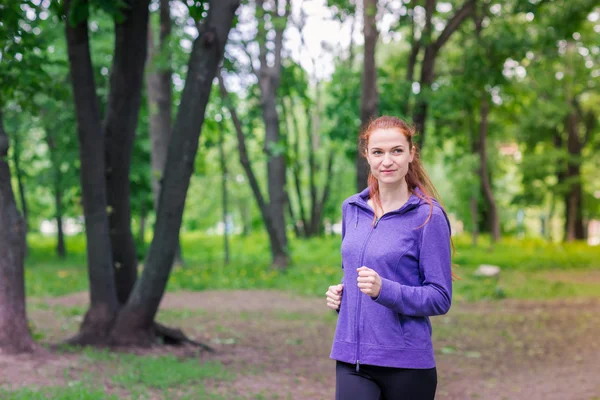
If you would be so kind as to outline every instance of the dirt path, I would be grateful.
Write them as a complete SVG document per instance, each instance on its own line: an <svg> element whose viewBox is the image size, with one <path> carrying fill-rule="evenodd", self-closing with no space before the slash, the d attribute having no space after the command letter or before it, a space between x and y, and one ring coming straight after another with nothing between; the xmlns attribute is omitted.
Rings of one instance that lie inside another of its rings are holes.
<svg viewBox="0 0 600 400"><path fill-rule="evenodd" d="M455 304L448 315L432 318L439 376L438 399L470 399L583 400L600 399L600 299L572 299L556 301L522 301L508 300L487 303ZM205 359L216 358L237 374L235 381L213 385L212 389L225 395L245 396L249 393L264 393L266 398L303 399L332 399L334 386L334 362L328 359L336 316L326 309L321 299L301 297L277 291L207 291L168 293L164 298L159 319L166 323L179 326L196 339L206 342L218 350L217 356L204 355ZM49 354L39 359L23 357L19 359L0 355L0 386L9 382L18 385L46 385L59 380L63 368L76 361L67 357L58 358ZM44 330L50 342L62 339L77 326L79 315L71 316L70 324L61 323L56 310L82 309L86 305L87 295L83 293L58 298L35 299L30 315L39 330ZM37 309L36 303L45 304L50 310ZM24 373L24 368L33 368L34 373Z"/></svg>

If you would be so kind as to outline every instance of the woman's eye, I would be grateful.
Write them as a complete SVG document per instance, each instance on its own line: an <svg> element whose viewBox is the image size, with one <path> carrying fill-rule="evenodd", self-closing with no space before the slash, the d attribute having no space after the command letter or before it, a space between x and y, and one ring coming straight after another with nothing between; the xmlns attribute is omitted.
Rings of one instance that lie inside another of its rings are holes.
<svg viewBox="0 0 600 400"><path fill-rule="evenodd" d="M392 152L394 152L394 154L400 154L404 151L401 149L396 149Z"/></svg>

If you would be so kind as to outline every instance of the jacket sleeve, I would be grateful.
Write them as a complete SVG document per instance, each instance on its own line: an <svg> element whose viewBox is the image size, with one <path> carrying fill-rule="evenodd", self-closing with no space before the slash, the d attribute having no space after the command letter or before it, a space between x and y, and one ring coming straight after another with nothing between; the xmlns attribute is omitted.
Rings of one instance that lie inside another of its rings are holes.
<svg viewBox="0 0 600 400"><path fill-rule="evenodd" d="M452 289L451 262L450 231L446 217L442 210L436 207L429 221L424 225L419 248L419 266L423 279L422 285L417 287L404 285L388 279L382 278L382 286L378 297L373 300L406 316L433 316L447 313L451 305Z"/></svg>

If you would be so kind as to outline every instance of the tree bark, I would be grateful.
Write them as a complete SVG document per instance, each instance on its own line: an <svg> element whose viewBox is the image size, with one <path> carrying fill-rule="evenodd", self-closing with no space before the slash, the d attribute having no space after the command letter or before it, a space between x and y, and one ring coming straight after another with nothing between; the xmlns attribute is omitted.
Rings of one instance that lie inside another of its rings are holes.
<svg viewBox="0 0 600 400"><path fill-rule="evenodd" d="M17 208L11 182L9 165L6 159L9 146L8 137L3 127L2 110L0 110L0 277L0 338L0 352L12 353L26 352L35 350L36 346L31 336L28 326L26 312L24 274L24 265L26 226L23 218Z"/></svg>
<svg viewBox="0 0 600 400"><path fill-rule="evenodd" d="M21 204L21 208L26 229L30 228L29 227L28 220L28 211L27 202L25 194L25 187L23 181L23 172L20 166L20 144L18 140L18 136L16 134L13 149L13 160L18 187L19 192L19 196Z"/></svg>
<svg viewBox="0 0 600 400"><path fill-rule="evenodd" d="M79 138L81 167L80 171L86 232L88 272L90 287L90 307L85 316L79 332L70 342L82 344L99 344L104 342L119 306L116 289L107 211L107 200L105 172L105 137L101 127L100 110L95 87L94 74L90 54L87 18L73 26L67 18L66 27L66 36ZM65 0L65 9L68 15L71 0Z"/></svg>
<svg viewBox="0 0 600 400"><path fill-rule="evenodd" d="M363 11L364 54L362 77L362 85L361 108L360 112L362 129L364 129L371 119L377 117L379 98L377 88L377 76L375 60L375 53L378 34L376 23L377 7L377 0L364 0ZM365 158L362 153L363 149L359 147L359 151L356 158L356 179L357 191L361 191L367 187L368 169L368 165Z"/></svg>
<svg viewBox="0 0 600 400"><path fill-rule="evenodd" d="M186 196L193 170L198 143L213 80L223 56L225 44L240 0L211 1L209 11L198 37L194 41L188 65L188 73L170 143L167 158L159 201L154 237L150 246L145 267L130 296L127 303L120 312L111 335L112 342L122 345L133 344L152 345L155 331L154 319L165 290L175 254L178 234L181 225Z"/></svg>
<svg viewBox="0 0 600 400"><path fill-rule="evenodd" d="M567 142L568 158L565 179L569 189L565 197L565 237L568 242L576 240L581 240L585 239L585 232L583 220L583 191L581 181L581 170L582 144L579 134L579 118L575 109L571 105L571 110L566 118L565 125L567 136Z"/></svg>
<svg viewBox="0 0 600 400"><path fill-rule="evenodd" d="M141 102L141 94L147 50L148 11L149 0L138 1L130 0L121 11L124 15L123 22L115 22L115 44L113 62L110 78L110 90L103 129L105 138L107 200L110 212L109 216L110 234L118 298L120 304L125 304L137 278L137 256L134 237L131 228L130 187L129 177L131 158Z"/></svg>
<svg viewBox="0 0 600 400"><path fill-rule="evenodd" d="M151 148L152 185L154 209L157 212L158 201L171 133L172 121L172 70L170 64L171 58L168 43L172 28L169 0L160 0L159 14L160 18L159 42L157 47L154 43L154 33L150 22L148 26L148 59L150 64L146 82L147 86ZM180 241L178 241L174 265L183 265L183 258ZM157 59L161 59L162 63L156 63Z"/></svg>
<svg viewBox="0 0 600 400"><path fill-rule="evenodd" d="M486 148L488 129L489 101L487 93L484 92L481 99L480 112L479 138L478 142L479 164L478 170L482 189L489 217L488 221L492 242L497 242L500 238L500 228L498 212L488 169L487 149Z"/></svg>

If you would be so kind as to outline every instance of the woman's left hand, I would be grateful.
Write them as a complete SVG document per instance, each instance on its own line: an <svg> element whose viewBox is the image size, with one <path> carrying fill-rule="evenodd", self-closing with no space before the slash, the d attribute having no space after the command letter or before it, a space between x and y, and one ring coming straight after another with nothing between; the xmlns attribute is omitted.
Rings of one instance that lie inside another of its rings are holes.
<svg viewBox="0 0 600 400"><path fill-rule="evenodd" d="M357 269L358 274L357 283L358 281L358 286L361 292L370 296L374 298L378 297L381 289L382 282L379 274L375 271L365 266L363 266Z"/></svg>

